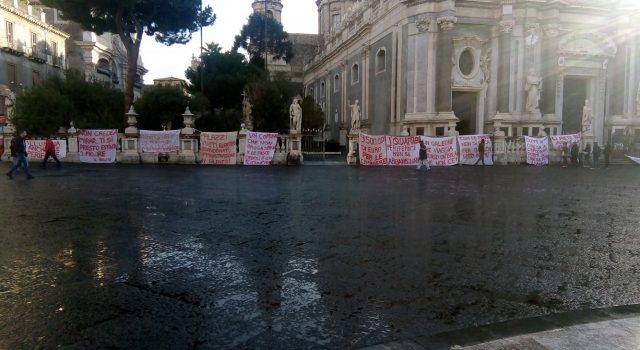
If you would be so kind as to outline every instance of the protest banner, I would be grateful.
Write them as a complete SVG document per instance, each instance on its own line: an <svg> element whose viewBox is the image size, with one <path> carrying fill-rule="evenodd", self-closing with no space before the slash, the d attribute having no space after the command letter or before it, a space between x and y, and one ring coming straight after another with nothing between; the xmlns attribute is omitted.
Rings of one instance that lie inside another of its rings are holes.
<svg viewBox="0 0 640 350"><path fill-rule="evenodd" d="M117 130L81 130L78 137L79 153L80 162L89 163L114 163L116 159L117 147Z"/></svg>
<svg viewBox="0 0 640 350"><path fill-rule="evenodd" d="M269 165L273 158L278 137L278 133L248 132L246 138L246 145L244 159L244 165Z"/></svg>
<svg viewBox="0 0 640 350"><path fill-rule="evenodd" d="M540 166L547 165L549 161L549 143L547 137L538 138L534 137L525 136L526 149L526 153L527 163L533 165Z"/></svg>
<svg viewBox="0 0 640 350"><path fill-rule="evenodd" d="M149 153L168 153L180 151L180 130L158 131L140 130L140 143L142 152Z"/></svg>
<svg viewBox="0 0 640 350"><path fill-rule="evenodd" d="M359 135L359 152L360 164L367 166L387 165L388 163L385 142L386 137L383 135L376 135L374 136L361 133Z"/></svg>
<svg viewBox="0 0 640 350"><path fill-rule="evenodd" d="M200 146L201 164L220 165L236 165L237 146L236 144L237 138L237 132L223 132L221 133L205 132L200 133Z"/></svg>
<svg viewBox="0 0 640 350"><path fill-rule="evenodd" d="M572 144L576 143L580 146L581 139L581 135L579 134L572 134L568 135L560 135L550 136L551 144L552 144L552 148L556 150L561 150L564 143L566 143L568 148L570 149Z"/></svg>
<svg viewBox="0 0 640 350"><path fill-rule="evenodd" d="M427 147L427 152L428 162L430 166L449 166L458 164L459 161L456 140L456 136L444 137L429 137L421 136L421 138Z"/></svg>
<svg viewBox="0 0 640 350"><path fill-rule="evenodd" d="M640 157L634 157L626 155L625 156L636 163L640 165Z"/></svg>
<svg viewBox="0 0 640 350"><path fill-rule="evenodd" d="M25 140L26 147L29 160L43 160L45 157L45 140ZM54 144L56 149L55 153L57 158L60 159L66 157L67 151L67 147L66 140L52 140Z"/></svg>
<svg viewBox="0 0 640 350"><path fill-rule="evenodd" d="M483 139L485 140L484 153L484 165L493 165L493 154L492 143L489 135L484 134L482 135L466 135L458 136L458 142L460 149L460 156L459 163L465 165L474 165L478 160L480 156L478 149L478 146Z"/></svg>
<svg viewBox="0 0 640 350"><path fill-rule="evenodd" d="M386 150L388 165L417 165L419 162L419 146L420 136L386 136Z"/></svg>

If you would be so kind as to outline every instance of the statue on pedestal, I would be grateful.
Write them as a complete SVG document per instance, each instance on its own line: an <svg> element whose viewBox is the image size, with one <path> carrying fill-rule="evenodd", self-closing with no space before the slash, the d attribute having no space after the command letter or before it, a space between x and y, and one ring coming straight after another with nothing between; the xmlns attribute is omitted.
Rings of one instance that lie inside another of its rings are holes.
<svg viewBox="0 0 640 350"><path fill-rule="evenodd" d="M356 98L355 103L350 105L351 111L351 129L352 131L356 131L360 129L360 109L359 102Z"/></svg>
<svg viewBox="0 0 640 350"><path fill-rule="evenodd" d="M589 105L589 100L585 100L585 106L583 107L582 120L582 132L585 133L590 133L591 131L592 119L592 113L591 109Z"/></svg>
<svg viewBox="0 0 640 350"><path fill-rule="evenodd" d="M539 108L540 94L542 82L542 78L536 74L535 69L531 68L527 77L526 76L526 81L525 90L527 91L526 106L526 112L536 113L540 112Z"/></svg>
<svg viewBox="0 0 640 350"><path fill-rule="evenodd" d="M301 129L302 109L299 103L299 99L294 98L289 110L290 116L290 129L291 133L299 133Z"/></svg>

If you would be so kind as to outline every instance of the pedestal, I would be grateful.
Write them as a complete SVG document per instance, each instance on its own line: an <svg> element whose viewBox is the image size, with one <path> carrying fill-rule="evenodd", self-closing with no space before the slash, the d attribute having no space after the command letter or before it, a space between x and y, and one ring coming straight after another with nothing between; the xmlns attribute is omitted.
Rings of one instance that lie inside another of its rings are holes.
<svg viewBox="0 0 640 350"><path fill-rule="evenodd" d="M126 134L122 139L122 151L119 158L119 162L124 163L133 164L137 164L141 162L141 157L138 149L139 139L137 134Z"/></svg>
<svg viewBox="0 0 640 350"><path fill-rule="evenodd" d="M353 164L357 164L358 162L358 150L359 134L349 134L348 137L348 147L347 164L351 165Z"/></svg>
<svg viewBox="0 0 640 350"><path fill-rule="evenodd" d="M195 164L196 158L196 141L193 137L185 137L181 138L181 150L179 156L178 163L185 164Z"/></svg>
<svg viewBox="0 0 640 350"><path fill-rule="evenodd" d="M0 159L3 161L10 161L11 155L10 148L11 142L13 138L13 134L5 133L4 134L4 152L1 156L0 154Z"/></svg>
<svg viewBox="0 0 640 350"><path fill-rule="evenodd" d="M287 165L299 165L303 164L303 157L301 149L301 135L297 131L293 130L295 133L290 134L288 141L289 143L287 147Z"/></svg>
<svg viewBox="0 0 640 350"><path fill-rule="evenodd" d="M69 136L67 139L67 143L68 151L66 157L62 160L66 162L76 163L80 162L79 153L78 143L78 139L77 136L73 135L74 136Z"/></svg>
<svg viewBox="0 0 640 350"><path fill-rule="evenodd" d="M506 148L506 137L503 132L494 134L493 139L493 145L494 163L504 165L508 164Z"/></svg>

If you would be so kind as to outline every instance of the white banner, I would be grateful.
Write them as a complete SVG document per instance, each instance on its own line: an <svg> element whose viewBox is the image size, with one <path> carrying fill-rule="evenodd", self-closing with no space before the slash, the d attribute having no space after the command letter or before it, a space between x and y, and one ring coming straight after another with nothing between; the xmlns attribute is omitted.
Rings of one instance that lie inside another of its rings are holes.
<svg viewBox="0 0 640 350"><path fill-rule="evenodd" d="M180 130L158 131L140 130L140 143L142 152L149 153L168 153L175 152L180 150Z"/></svg>
<svg viewBox="0 0 640 350"><path fill-rule="evenodd" d="M580 146L581 139L581 135L579 134L571 134L569 135L560 135L550 136L551 144L552 144L552 148L556 150L561 150L564 143L568 144L567 145L567 148L570 149L572 144L576 143Z"/></svg>
<svg viewBox="0 0 640 350"><path fill-rule="evenodd" d="M269 165L273 158L278 137L278 133L247 132L244 160L244 165Z"/></svg>
<svg viewBox="0 0 640 350"><path fill-rule="evenodd" d="M634 157L626 155L626 157L627 157L636 163L640 165L640 158L638 157Z"/></svg>
<svg viewBox="0 0 640 350"><path fill-rule="evenodd" d="M366 166L387 165L388 161L386 152L385 141L386 137L383 135L368 135L363 133L359 133L359 154L360 164Z"/></svg>
<svg viewBox="0 0 640 350"><path fill-rule="evenodd" d="M386 152L388 165L417 165L419 162L419 146L420 136L386 136Z"/></svg>
<svg viewBox="0 0 640 350"><path fill-rule="evenodd" d="M78 140L80 161L86 163L114 163L116 159L117 147L117 130L80 130Z"/></svg>
<svg viewBox="0 0 640 350"><path fill-rule="evenodd" d="M484 134L482 135L466 135L458 136L458 142L460 149L460 156L459 163L465 165L475 165L480 156L478 148L481 140L485 139L484 152L484 165L493 165L493 154L492 143L489 135ZM482 164L481 160L478 164Z"/></svg>
<svg viewBox="0 0 640 350"><path fill-rule="evenodd" d="M237 146L236 144L237 136L237 132L216 133L210 132L202 132L200 135L200 146L201 164L226 165L236 165Z"/></svg>
<svg viewBox="0 0 640 350"><path fill-rule="evenodd" d="M540 166L547 165L549 161L549 143L547 137L538 138L534 137L525 136L526 149L526 153L527 163L533 165Z"/></svg>
<svg viewBox="0 0 640 350"><path fill-rule="evenodd" d="M26 145L28 157L29 160L43 160L45 156L45 140L25 140ZM66 140L52 140L55 146L55 153L57 158L60 159L66 157L67 151L67 147Z"/></svg>
<svg viewBox="0 0 640 350"><path fill-rule="evenodd" d="M444 137L429 137L421 136L421 138L427 147L428 163L432 166L449 166L458 164L458 154L456 140L456 136Z"/></svg>

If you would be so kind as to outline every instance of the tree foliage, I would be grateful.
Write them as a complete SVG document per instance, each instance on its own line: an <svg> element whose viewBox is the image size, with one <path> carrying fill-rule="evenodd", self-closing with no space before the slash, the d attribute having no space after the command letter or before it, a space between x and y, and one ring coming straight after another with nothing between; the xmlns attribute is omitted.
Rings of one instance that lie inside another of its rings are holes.
<svg viewBox="0 0 640 350"><path fill-rule="evenodd" d="M284 76L280 75L270 79L266 79L249 84L247 89L252 106L252 113L254 130L268 132L288 133L289 127L289 107L291 103L293 94L293 89L289 81Z"/></svg>
<svg viewBox="0 0 640 350"><path fill-rule="evenodd" d="M288 39L288 34L284 30L282 25L272 17L259 13L255 13L248 17L248 22L243 26L240 35L235 36L234 49L243 48L248 52L251 63L259 67L265 67L265 54L267 53L275 59L283 59L288 63L293 56L292 46Z"/></svg>
<svg viewBox="0 0 640 350"><path fill-rule="evenodd" d="M211 6L202 7L202 0L40 0L44 5L61 10L66 19L79 23L84 29L101 34L105 32L109 32L118 34L127 51L127 73L124 105L126 110L133 102L133 89L136 76L140 45L144 34L155 37L156 41L167 45L188 43L191 39L192 33L204 26L212 25L215 19Z"/></svg>
<svg viewBox="0 0 640 350"><path fill-rule="evenodd" d="M140 129L153 130L163 130L163 123L167 129L176 129L182 127L182 115L190 102L189 98L181 88L173 86L154 86L146 90L138 100L134 104L135 109L138 114L138 126Z"/></svg>
<svg viewBox="0 0 640 350"><path fill-rule="evenodd" d="M303 114L302 121L302 129L322 129L325 124L325 115L320 106L311 96L306 96L302 101L301 105Z"/></svg>
<svg viewBox="0 0 640 350"><path fill-rule="evenodd" d="M77 128L117 128L121 126L122 117L124 113L122 102L124 98L122 92L111 87L101 82L87 82L81 73L70 71L65 74L65 78L54 76L48 78L32 88L21 93L16 97L15 114L12 121L18 130L26 130L33 135L46 136L57 131L60 126L68 127L72 120Z"/></svg>

